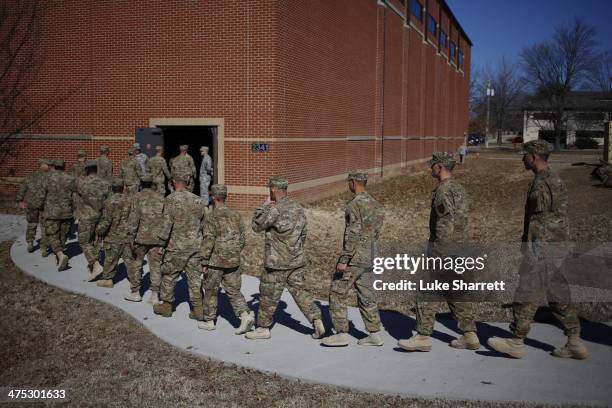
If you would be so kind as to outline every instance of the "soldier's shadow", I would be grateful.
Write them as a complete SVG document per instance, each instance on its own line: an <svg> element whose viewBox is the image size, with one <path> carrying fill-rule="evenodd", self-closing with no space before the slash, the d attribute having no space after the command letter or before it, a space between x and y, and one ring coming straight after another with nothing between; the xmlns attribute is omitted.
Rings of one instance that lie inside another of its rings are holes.
<svg viewBox="0 0 612 408"><path fill-rule="evenodd" d="M274 315L274 321L273 325L279 324L298 332L307 335L313 334L313 330L311 327L303 325L300 321L293 318L291 314L286 311L287 307L287 303L281 300L278 305ZM249 308L255 312L258 317L260 296L259 294L254 294L248 302ZM257 307L255 307L255 302L257 302Z"/></svg>

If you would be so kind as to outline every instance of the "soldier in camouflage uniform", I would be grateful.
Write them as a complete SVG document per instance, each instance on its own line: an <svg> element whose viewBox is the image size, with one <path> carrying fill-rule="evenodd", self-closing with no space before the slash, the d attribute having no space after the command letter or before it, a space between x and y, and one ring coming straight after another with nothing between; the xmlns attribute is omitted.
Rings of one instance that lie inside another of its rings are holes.
<svg viewBox="0 0 612 408"><path fill-rule="evenodd" d="M565 184L559 176L550 170L547 161L550 154L548 144L542 140L535 140L524 144L522 152L524 165L527 170L531 170L535 175L528 192L525 207L524 232L522 237L524 258L519 273L520 279L513 308L513 320L510 327L513 336L510 340L496 337L488 339L488 344L497 351L515 358L521 358L524 354L524 339L527 335L538 307L537 295L546 293L551 311L561 324L568 339L566 345L552 351L553 356L565 358L585 359L589 356L585 345L580 338L580 322L575 308L564 295L560 297L552 290L555 284L553 278L559 276L560 265L565 251L554 244L569 241L569 222L567 214L568 197ZM530 296L536 293L536 299Z"/></svg>
<svg viewBox="0 0 612 408"><path fill-rule="evenodd" d="M174 192L165 198L163 218L163 226L158 236L167 244L161 267L162 279L160 294L161 302L153 306L154 313L170 318L172 314L172 304L175 299L175 285L181 273L185 270L192 311L188 317L197 320L203 320L203 314L201 287L201 262L199 254L202 240L202 221L204 217L205 208L199 197L187 190L189 175L173 175Z"/></svg>
<svg viewBox="0 0 612 408"><path fill-rule="evenodd" d="M166 192L166 180L170 180L171 176L165 159L163 155L164 151L162 146L156 146L156 155L148 161L148 173L151 177L153 182L153 189L163 196L165 196Z"/></svg>
<svg viewBox="0 0 612 408"><path fill-rule="evenodd" d="M97 160L97 173L98 177L102 178L112 184L113 178L113 163L108 157L110 150L108 146L104 145L100 147L100 155Z"/></svg>
<svg viewBox="0 0 612 408"><path fill-rule="evenodd" d="M170 171L173 179L175 175L181 178L187 177L187 183L187 190L192 192L194 188L194 180L196 173L196 167L193 159L188 153L188 145L180 145L180 154L170 160ZM172 192L172 185L170 185L170 189Z"/></svg>
<svg viewBox="0 0 612 408"><path fill-rule="evenodd" d="M86 175L85 165L86 161L86 152L83 150L78 150L77 155L77 161L73 166L71 170L71 175L76 178L83 177Z"/></svg>
<svg viewBox="0 0 612 408"><path fill-rule="evenodd" d="M274 177L269 180L270 195L263 204L255 210L252 221L252 230L257 233L265 232L265 239L264 270L260 278L260 299L256 330L246 333L246 339L267 339L271 337L270 328L273 323L273 317L284 288L287 287L301 311L314 326L313 338L321 338L325 332L320 310L314 303L312 297L304 287L304 269L306 262L304 247L307 231L307 220L303 209L298 203L287 196L288 180L282 177Z"/></svg>
<svg viewBox="0 0 612 408"><path fill-rule="evenodd" d="M138 162L134 157L134 149L130 148L128 151L128 158L124 159L121 163L120 168L120 177L126 187L126 193L134 193L139 191L140 185L140 181L143 175L141 166Z"/></svg>
<svg viewBox="0 0 612 408"><path fill-rule="evenodd" d="M322 344L326 346L347 346L349 342L348 332L349 326L347 315L348 298L350 288L355 288L357 292L359 309L367 330L370 335L358 341L358 345L371 346L382 346L384 342L379 332L381 324L375 295L372 288L371 275L372 261L377 255L378 241L384 218L384 207L366 192L367 173L363 171L349 172L348 179L348 186L351 192L355 194L352 200L348 202L345 213L345 228L342 252L337 264L330 291L330 301L329 305L332 322L337 334L324 338Z"/></svg>
<svg viewBox="0 0 612 408"><path fill-rule="evenodd" d="M97 286L108 288L112 288L114 285L113 280L116 274L116 269L120 258L123 259L127 269L130 270L133 260L132 252L129 245L131 236L128 221L130 214L132 201L131 194L126 193L126 187L121 179L114 179L112 184L113 194L106 199L102 216L96 228L96 234L104 239L104 245L105 259L103 267L102 278L96 282Z"/></svg>
<svg viewBox="0 0 612 408"><path fill-rule="evenodd" d="M96 244L96 228L101 217L105 201L111 193L111 184L97 176L97 161L91 161L87 161L85 165L86 177L79 178L76 182L76 192L79 198L79 205L78 212L79 216L78 233L78 242L88 263L89 277L89 281L94 279L104 271L98 260L99 254Z"/></svg>
<svg viewBox="0 0 612 408"><path fill-rule="evenodd" d="M208 146L201 146L200 151L202 157L202 161L200 167L199 179L200 183L200 195L202 198L204 203L208 206L209 200L209 188L213 174L213 164L212 157L208 154L209 150Z"/></svg>
<svg viewBox="0 0 612 408"><path fill-rule="evenodd" d="M73 215L73 195L76 189L76 182L75 178L64 172L64 161L59 159L52 162L53 166L50 170L47 176L41 192L44 202L43 216L45 225L45 232L47 236L47 241L56 257L58 265L58 271L62 271L68 269L68 257L64 252L64 246L66 239L71 227Z"/></svg>
<svg viewBox="0 0 612 408"><path fill-rule="evenodd" d="M203 282L204 292L203 304L204 308L204 320L198 324L199 329L214 330L217 312L218 292L220 285L222 284L231 304L235 314L241 321L240 327L236 330L235 335L243 334L250 330L254 322L246 301L241 291L240 255L245 245L245 234L241 216L225 204L227 189L225 185L214 184L211 189L214 207L205 217L203 227L203 238L201 252L203 271L205 277Z"/></svg>
<svg viewBox="0 0 612 408"><path fill-rule="evenodd" d="M467 240L468 227L468 205L466 192L462 185L452 178L452 173L455 163L452 154L441 152L435 152L430 162L432 176L439 181L438 187L433 191L430 216L430 231L428 256L435 256L444 257L444 247L451 243L460 243ZM398 346L408 351L430 351L432 346L431 336L434 327L437 302L427 302L420 299L417 294L416 310L417 334L408 339L399 341ZM453 316L458 323L458 328L463 332L462 336L451 341L450 345L454 348L476 350L480 348L480 344L476 331L476 326L472 312L470 303L447 301L448 305Z"/></svg>
<svg viewBox="0 0 612 408"><path fill-rule="evenodd" d="M150 176L144 176L142 182L143 190L132 197L132 207L128 221L131 247L135 263L128 268L128 276L132 290L125 300L140 301L141 275L140 271L146 254L148 260L150 283L150 294L147 303L156 304L159 300L159 294L161 282L161 253L164 243L159 237L161 230L161 221L163 216L164 202L164 196L156 192L152 187L152 180Z"/></svg>
<svg viewBox="0 0 612 408"><path fill-rule="evenodd" d="M36 234L36 230L39 223L41 227L41 235L40 246L43 257L48 256L48 247L44 229L44 220L42 216L44 202L44 198L41 194L44 186L49 169L48 159L41 159L38 161L40 169L31 173L26 177L21 185L16 197L19 207L26 210L26 221L27 219L26 237L27 249L30 253L34 251L34 242Z"/></svg>
<svg viewBox="0 0 612 408"><path fill-rule="evenodd" d="M142 176L147 174L147 165L149 160L148 156L144 153L142 153L141 147L139 143L134 143L133 147L134 151L134 157L141 167Z"/></svg>

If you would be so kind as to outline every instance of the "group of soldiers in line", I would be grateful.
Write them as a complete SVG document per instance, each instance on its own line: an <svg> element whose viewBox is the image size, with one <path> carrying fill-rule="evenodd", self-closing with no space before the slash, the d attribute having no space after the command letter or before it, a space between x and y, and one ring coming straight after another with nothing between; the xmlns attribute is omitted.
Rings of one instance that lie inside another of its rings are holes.
<svg viewBox="0 0 612 408"><path fill-rule="evenodd" d="M283 291L287 288L301 311L313 326L312 336L326 346L349 346L347 307L350 289L356 289L359 309L369 335L357 342L363 346L382 346L381 322L373 289L369 282L375 251L384 220L384 207L366 191L367 173L359 170L348 174L347 184L354 197L346 204L343 246L333 276L330 293L330 314L335 333L327 336L320 309L305 287L304 274L306 263L304 248L307 232L307 218L301 205L287 195L288 181L283 177L272 177L267 184L269 195L263 204L255 209L251 222L253 232L265 234L264 269L260 277L260 300L256 322L241 291L240 256L246 242L241 216L226 205L227 188L219 183L211 187L212 205L190 192L194 174L186 158L184 166L171 166L172 193L166 196L154 174L141 176L137 184L131 184L129 178L111 179L103 147L100 159L83 163L85 175L75 178L64 172L63 160L41 160L41 171L28 176L18 198L21 203L25 192L30 192L21 207L27 208L28 228L26 236L29 251L34 251L33 242L38 221L42 224L41 249L45 257L48 245L56 255L59 270L67 269L68 261L63 249L73 217L78 220L78 241L88 262L89 280L104 288L113 288L118 260L122 258L127 268L131 291L124 298L130 301L141 301L141 269L144 257L148 257L151 284L148 300L157 315L172 317L176 283L182 272L186 274L191 310L189 317L198 321L198 327L205 330L215 330L218 290L222 285L241 324L235 332L251 339L270 339L274 315ZM530 248L542 241L568 240L567 195L564 183L546 164L550 153L547 143L535 141L524 144L523 164L536 175L527 194L523 240L530 255L524 258L530 267L537 269L539 260ZM432 195L429 243L461 241L467 237L468 211L466 190L451 176L455 161L451 153L435 152L430 162L432 176L440 182ZM516 301L513 305L514 319L510 326L512 339L490 338L487 343L494 349L516 359L524 355L524 342L537 309L538 303ZM554 302L549 305L562 325L568 339L566 345L555 349L552 354L559 357L585 359L589 353L580 338L580 325L574 305ZM416 298L416 334L398 343L401 348L410 351L431 351L436 304ZM480 344L470 303L447 302L463 334L449 344L454 348L476 350ZM104 266L100 265L99 240L104 243Z"/></svg>

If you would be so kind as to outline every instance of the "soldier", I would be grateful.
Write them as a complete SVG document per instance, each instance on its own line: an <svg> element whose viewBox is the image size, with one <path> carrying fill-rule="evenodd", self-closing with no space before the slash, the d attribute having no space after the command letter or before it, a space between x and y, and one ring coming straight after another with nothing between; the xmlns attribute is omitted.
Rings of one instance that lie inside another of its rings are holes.
<svg viewBox="0 0 612 408"><path fill-rule="evenodd" d="M192 192L194 187L194 180L196 173L196 169L194 161L192 157L188 153L188 145L180 145L180 153L170 161L170 169L172 177L176 175L182 178L187 176L187 190ZM172 191L172 185L171 188Z"/></svg>
<svg viewBox="0 0 612 408"><path fill-rule="evenodd" d="M198 323L199 328L207 330L214 330L217 311L218 291L222 283L235 314L241 321L240 327L234 333L238 335L248 332L255 321L241 292L240 254L245 245L245 234L241 216L225 204L227 189L225 185L215 184L211 189L214 209L207 214L204 220L202 248L201 247L202 269L205 277L203 282L204 292L203 304L204 310L203 321Z"/></svg>
<svg viewBox="0 0 612 408"><path fill-rule="evenodd" d="M304 244L307 232L307 220L303 209L298 203L287 196L288 180L282 177L272 177L268 184L270 194L263 204L255 210L252 222L252 228L255 233L265 232L265 239L264 270L260 278L260 298L256 329L245 334L247 339L267 339L271 337L270 328L273 323L273 317L284 288L287 287L301 311L314 326L313 338L318 339L324 335L325 330L321 317L321 310L314 304L312 296L304 289L304 268L306 261L304 250Z"/></svg>
<svg viewBox="0 0 612 408"><path fill-rule="evenodd" d="M559 176L550 170L547 161L550 154L548 144L542 140L536 140L524 144L522 149L523 161L526 170L531 170L535 175L528 192L525 207L524 231L522 236L524 257L521 267L517 298L513 304L513 320L509 327L513 335L510 340L495 337L488 339L488 345L498 352L506 354L514 358L521 358L524 354L524 339L527 335L538 307L538 302L530 297L522 298L523 294L531 294L532 290L537 294L547 293L550 309L561 324L568 339L565 347L553 349L552 355L564 358L586 359L588 355L587 348L580 338L580 322L574 305L567 303L567 299L558 299L552 290L554 286L554 278L558 273L565 250L556 251L554 242L561 242L569 240L569 222L567 214L568 198L565 184ZM548 271L552 271L552 276L548 276Z"/></svg>
<svg viewBox="0 0 612 408"><path fill-rule="evenodd" d="M67 270L69 258L64 252L64 246L68 232L70 231L73 215L73 195L76 189L76 181L74 177L64 172L65 160L58 159L52 161L52 166L42 187L41 195L44 199L44 205L43 216L45 224L45 232L47 236L47 241L56 257L59 271Z"/></svg>
<svg viewBox="0 0 612 408"><path fill-rule="evenodd" d="M36 234L36 230L39 223L41 227L41 236L40 245L42 256L44 257L48 256L48 247L44 227L44 220L42 217L44 202L44 198L41 194L44 186L49 169L49 160L45 159L39 159L39 170L31 173L25 178L17 194L16 198L19 208L26 210L26 219L27 221L26 236L27 249L29 253L34 252L34 242Z"/></svg>
<svg viewBox="0 0 612 408"><path fill-rule="evenodd" d="M188 175L173 175L174 192L165 198L163 217L163 226L159 236L167 244L161 266L162 280L160 291L160 298L161 302L153 306L154 313L167 317L172 317L172 304L175 298L174 290L176 282L182 271L186 272L190 303L193 309L189 317L199 321L203 319L203 312L201 290L201 264L199 253L202 241L202 221L205 212L205 208L200 198L187 190Z"/></svg>
<svg viewBox="0 0 612 408"><path fill-rule="evenodd" d="M148 173L151 177L153 182L153 189L159 193L163 196L165 196L166 190L165 183L166 185L166 180L170 180L171 176L165 159L163 155L164 154L164 150L162 146L156 146L156 155L148 161Z"/></svg>
<svg viewBox="0 0 612 408"><path fill-rule="evenodd" d="M99 254L96 242L96 228L100 220L104 206L105 201L111 193L111 184L97 176L97 161L86 161L85 167L86 173L86 177L79 178L76 182L76 192L79 198L78 202L80 206L78 210L79 215L78 234L78 242L88 263L88 269L90 274L88 280L90 281L94 279L104 271L98 260Z"/></svg>
<svg viewBox="0 0 612 408"><path fill-rule="evenodd" d="M384 207L366 192L367 173L363 171L349 172L348 179L348 186L351 192L355 194L352 200L348 202L345 213L345 229L342 253L336 265L336 271L331 286L329 307L333 325L337 333L322 340L322 344L326 346L345 346L349 345L347 310L349 291L352 286L357 292L359 309L363 320L370 335L358 341L358 345L371 346L382 346L384 342L379 332L381 324L375 296L371 282L367 282L371 275L372 261L377 255L378 241L384 218Z"/></svg>
<svg viewBox="0 0 612 408"><path fill-rule="evenodd" d="M211 157L208 153L209 149L207 146L201 146L200 151L202 156L202 160L200 168L200 195L202 198L204 203L207 205L209 204L209 188L213 174L213 162Z"/></svg>
<svg viewBox="0 0 612 408"><path fill-rule="evenodd" d="M108 146L104 145L100 147L100 155L97 160L97 173L98 177L102 178L112 184L113 174L113 163L108 157L110 150Z"/></svg>
<svg viewBox="0 0 612 408"><path fill-rule="evenodd" d="M84 150L80 149L77 153L77 161L73 166L71 171L71 175L76 178L80 177L84 177L86 174L85 166L86 160L86 153Z"/></svg>
<svg viewBox="0 0 612 408"><path fill-rule="evenodd" d="M143 153L142 152L141 147L139 143L134 143L133 147L134 151L134 157L136 161L140 164L142 175L148 174L147 173L147 164L149 159L147 155Z"/></svg>
<svg viewBox="0 0 612 408"><path fill-rule="evenodd" d="M157 193L152 187L153 183L150 176L144 176L142 182L143 190L132 197L132 207L128 221L130 240L130 247L135 262L128 269L128 278L130 282L131 292L125 299L131 301L141 301L140 291L141 285L141 275L140 271L146 254L148 260L150 283L150 293L147 303L156 304L159 300L159 293L161 281L161 253L164 243L159 237L161 230L161 220L163 216L164 200L164 195Z"/></svg>
<svg viewBox="0 0 612 408"><path fill-rule="evenodd" d="M124 183L126 187L126 192L131 193L139 191L140 185L140 181L142 177L142 170L140 165L134 157L134 149L131 147L128 151L128 158L124 159L121 163L120 168L120 176Z"/></svg>
<svg viewBox="0 0 612 408"><path fill-rule="evenodd" d="M113 288L114 285L113 280L116 274L116 269L120 258L123 259L127 269L130 270L133 260L132 252L129 245L131 236L128 221L131 210L131 194L126 193L127 188L121 179L114 179L112 184L113 194L106 199L102 216L96 228L96 234L104 239L105 260L103 265L102 278L96 282L97 286L107 288Z"/></svg>
<svg viewBox="0 0 612 408"><path fill-rule="evenodd" d="M433 192L432 197L429 226L430 230L428 256L444 256L444 250L440 248L450 243L459 243L467 240L468 224L468 206L466 192L462 185L452 178L452 171L456 163L451 153L435 152L429 162L432 176L438 180L438 186ZM430 302L422 301L417 296L416 307L417 334L407 339L399 340L398 347L408 351L418 351L429 352L432 346L431 337L434 327L437 302ZM480 343L476 333L476 326L469 303L448 301L448 305L453 316L458 323L458 328L463 332L462 336L451 341L450 346L454 348L476 350L480 348Z"/></svg>

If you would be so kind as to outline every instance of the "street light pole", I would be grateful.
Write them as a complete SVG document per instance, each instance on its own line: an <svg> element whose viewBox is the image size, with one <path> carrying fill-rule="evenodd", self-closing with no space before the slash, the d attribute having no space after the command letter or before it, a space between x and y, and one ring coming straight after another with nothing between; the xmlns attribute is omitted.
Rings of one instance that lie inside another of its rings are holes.
<svg viewBox="0 0 612 408"><path fill-rule="evenodd" d="M485 140L485 147L488 148L489 146L489 133L490 111L490 97L494 96L494 90L495 89L491 88L491 82L489 78L486 91L487 97L487 106L486 119Z"/></svg>

